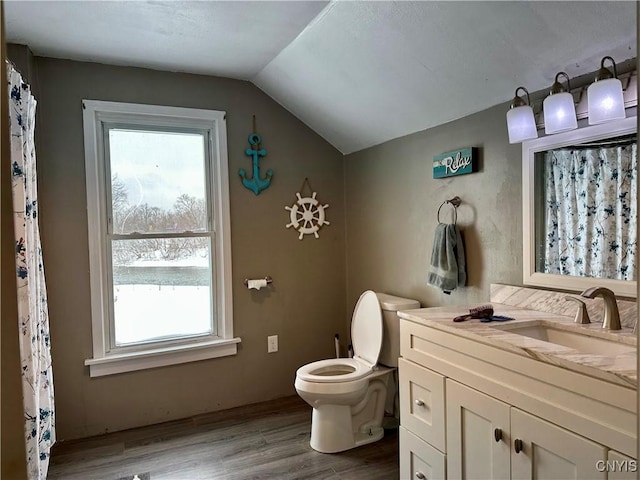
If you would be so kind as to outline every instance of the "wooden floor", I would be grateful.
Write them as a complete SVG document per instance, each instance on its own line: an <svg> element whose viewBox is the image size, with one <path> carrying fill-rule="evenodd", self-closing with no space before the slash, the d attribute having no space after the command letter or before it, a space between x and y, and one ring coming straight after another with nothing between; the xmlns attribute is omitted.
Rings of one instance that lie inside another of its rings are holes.
<svg viewBox="0 0 640 480"><path fill-rule="evenodd" d="M135 474L142 480L172 479L181 480L318 479L326 480L367 479L398 480L398 430L386 430L383 440L338 454L320 454L309 447L311 419L311 408L297 396L199 416L187 419L84 439L58 443L53 449L48 480L110 480L131 479Z"/></svg>

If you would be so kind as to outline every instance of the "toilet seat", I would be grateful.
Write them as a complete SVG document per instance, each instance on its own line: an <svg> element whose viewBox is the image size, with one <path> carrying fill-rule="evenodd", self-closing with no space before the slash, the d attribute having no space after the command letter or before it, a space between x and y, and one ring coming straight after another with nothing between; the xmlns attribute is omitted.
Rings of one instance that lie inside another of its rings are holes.
<svg viewBox="0 0 640 480"><path fill-rule="evenodd" d="M351 332L354 354L354 358L337 358L318 361L300 367L296 373L297 379L315 383L343 383L362 379L372 372L376 367L382 344L383 325L381 308L376 294L372 291L365 291L360 297L354 309L351 325Z"/></svg>
<svg viewBox="0 0 640 480"><path fill-rule="evenodd" d="M297 378L308 382L323 383L340 383L352 381L360 379L368 375L373 371L373 367L355 358L337 358L333 359L322 360L310 363L299 368L296 373Z"/></svg>

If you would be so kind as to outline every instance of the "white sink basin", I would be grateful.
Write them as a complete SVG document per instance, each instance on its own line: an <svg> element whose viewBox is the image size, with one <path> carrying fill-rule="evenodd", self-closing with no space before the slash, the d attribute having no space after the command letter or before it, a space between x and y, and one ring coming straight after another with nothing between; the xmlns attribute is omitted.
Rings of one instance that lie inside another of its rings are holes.
<svg viewBox="0 0 640 480"><path fill-rule="evenodd" d="M616 355L624 353L636 351L636 346L628 343L625 343L601 336L597 336L600 332L592 330L582 330L580 327L568 329L559 328L551 324L536 322L538 323L516 324L506 324L494 327L500 330L521 335L546 342L564 346L578 351L582 353L606 355Z"/></svg>

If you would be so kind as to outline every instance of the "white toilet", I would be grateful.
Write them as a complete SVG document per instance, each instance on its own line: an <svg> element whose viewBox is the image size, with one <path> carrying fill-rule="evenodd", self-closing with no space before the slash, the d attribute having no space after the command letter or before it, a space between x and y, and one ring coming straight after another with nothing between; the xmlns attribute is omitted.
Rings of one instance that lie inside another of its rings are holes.
<svg viewBox="0 0 640 480"><path fill-rule="evenodd" d="M339 358L317 361L299 368L296 373L295 387L298 393L313 409L310 446L315 450L325 453L335 453L379 440L385 435L382 425L389 386L395 396L396 386L391 374L398 365L399 349L399 327L398 310L420 308L417 301L366 290L360 297L354 309L351 326L351 337L354 353L354 358Z"/></svg>

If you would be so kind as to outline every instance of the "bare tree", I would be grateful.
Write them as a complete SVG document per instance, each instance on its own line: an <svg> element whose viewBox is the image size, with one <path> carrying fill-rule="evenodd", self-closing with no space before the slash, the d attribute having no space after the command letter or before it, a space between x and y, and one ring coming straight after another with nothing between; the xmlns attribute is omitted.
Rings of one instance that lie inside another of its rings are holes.
<svg viewBox="0 0 640 480"><path fill-rule="evenodd" d="M132 233L202 231L207 227L206 205L205 200L185 194L180 195L176 200L172 210L168 211L145 203L140 205L129 206L126 186L116 175L112 177L111 186L113 225L114 233ZM196 237L186 238L165 238L115 241L112 250L114 265L126 265L136 260L161 258L165 260L175 260L191 256L207 246L208 239Z"/></svg>
<svg viewBox="0 0 640 480"><path fill-rule="evenodd" d="M117 174L112 177L111 186L112 213L113 219L113 227L115 233L125 233L124 229L127 218L131 212L131 208L128 203L128 196L127 189L124 183L119 180Z"/></svg>
<svg viewBox="0 0 640 480"><path fill-rule="evenodd" d="M179 196L174 204L174 211L178 221L177 228L183 230L195 231L205 229L207 220L206 215L206 205L204 199L191 196L187 194L183 194Z"/></svg>

